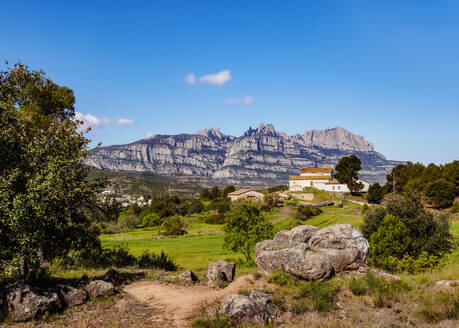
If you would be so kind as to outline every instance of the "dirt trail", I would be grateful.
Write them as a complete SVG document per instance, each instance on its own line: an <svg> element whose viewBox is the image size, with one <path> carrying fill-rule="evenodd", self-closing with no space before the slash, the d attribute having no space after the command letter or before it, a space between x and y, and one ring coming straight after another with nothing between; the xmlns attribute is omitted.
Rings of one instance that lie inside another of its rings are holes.
<svg viewBox="0 0 459 328"><path fill-rule="evenodd" d="M187 317L197 310L203 305L214 301L229 294L236 293L241 289L248 285L248 280L254 277L250 275L246 275L238 278L230 284L225 289L218 289L201 285L191 286L186 286L162 283L157 281L142 281L126 286L123 291L135 299L156 309L160 310L162 316L164 316L173 321L176 327L188 327Z"/></svg>

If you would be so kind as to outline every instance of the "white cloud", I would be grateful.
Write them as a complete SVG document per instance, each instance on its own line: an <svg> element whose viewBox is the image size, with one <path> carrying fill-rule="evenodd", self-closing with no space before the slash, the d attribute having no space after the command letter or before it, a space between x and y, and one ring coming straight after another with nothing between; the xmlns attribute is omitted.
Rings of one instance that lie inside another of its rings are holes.
<svg viewBox="0 0 459 328"><path fill-rule="evenodd" d="M85 130L89 127L93 128L93 129L101 127L102 123L100 119L93 115L89 114L84 114L80 112L75 112L75 119L83 122L81 126L80 125L80 129Z"/></svg>
<svg viewBox="0 0 459 328"><path fill-rule="evenodd" d="M150 138L154 136L155 135L151 132L147 132L146 134L146 138Z"/></svg>
<svg viewBox="0 0 459 328"><path fill-rule="evenodd" d="M188 74L187 74L185 78L186 82L191 85L192 84L194 84L196 80L196 78L194 74L192 73Z"/></svg>
<svg viewBox="0 0 459 328"><path fill-rule="evenodd" d="M237 103L242 104L249 104L253 103L254 99L252 96L248 95L245 96L245 97L241 99L237 99L233 98L227 99L224 101L226 104L233 104Z"/></svg>
<svg viewBox="0 0 459 328"><path fill-rule="evenodd" d="M133 124L134 122L134 120L133 119L119 118L117 121L118 124L120 125L124 125Z"/></svg>
<svg viewBox="0 0 459 328"><path fill-rule="evenodd" d="M103 122L106 124L111 124L112 122L112 120L111 119L106 117L106 118L103 119Z"/></svg>
<svg viewBox="0 0 459 328"><path fill-rule="evenodd" d="M200 83L214 84L215 85L221 86L225 84L227 82L231 80L231 74L230 70L225 70L214 74L210 74L202 76L199 79Z"/></svg>

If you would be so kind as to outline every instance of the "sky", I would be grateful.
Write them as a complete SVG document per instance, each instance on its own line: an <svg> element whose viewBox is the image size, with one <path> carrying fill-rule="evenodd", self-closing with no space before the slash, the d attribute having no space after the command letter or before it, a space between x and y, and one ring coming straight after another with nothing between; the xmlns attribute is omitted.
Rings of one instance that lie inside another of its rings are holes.
<svg viewBox="0 0 459 328"><path fill-rule="evenodd" d="M77 117L93 128L89 135L95 145L125 144L156 134L194 133L204 128L220 128L223 133L239 136L250 127L256 127L260 122L273 124L277 130L292 135L312 129L322 129L340 126L364 137L375 145L376 150L390 159L439 164L459 159L459 2L414 0L394 1L254 1L28 1L3 1L0 11L0 60L12 63L20 61L33 69L42 70L56 83L72 88L75 92Z"/></svg>

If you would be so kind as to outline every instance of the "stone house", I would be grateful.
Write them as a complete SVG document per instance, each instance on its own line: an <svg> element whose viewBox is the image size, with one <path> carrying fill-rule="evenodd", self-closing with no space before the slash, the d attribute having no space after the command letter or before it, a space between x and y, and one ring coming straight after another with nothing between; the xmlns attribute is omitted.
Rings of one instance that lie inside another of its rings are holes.
<svg viewBox="0 0 459 328"><path fill-rule="evenodd" d="M227 196L232 200L230 201L235 201L241 199L250 200L250 199L254 200L257 199L261 200L264 198L264 194L253 190L251 189L240 189L230 193Z"/></svg>

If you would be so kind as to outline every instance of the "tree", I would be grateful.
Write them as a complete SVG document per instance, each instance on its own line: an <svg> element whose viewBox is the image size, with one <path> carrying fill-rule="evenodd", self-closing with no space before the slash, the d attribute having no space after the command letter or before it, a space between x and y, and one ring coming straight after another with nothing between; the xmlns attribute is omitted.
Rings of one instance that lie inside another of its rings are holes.
<svg viewBox="0 0 459 328"><path fill-rule="evenodd" d="M219 188L217 186L213 187L210 191L210 199L213 200L217 199L219 197L220 193Z"/></svg>
<svg viewBox="0 0 459 328"><path fill-rule="evenodd" d="M208 188L203 188L200 194L200 199L210 199L211 197L210 192Z"/></svg>
<svg viewBox="0 0 459 328"><path fill-rule="evenodd" d="M241 252L245 257L247 261L251 260L254 248L256 243L273 237L274 233L274 228L271 222L266 218L258 207L251 202L247 202L231 209L225 216L225 224L224 229L225 233L224 242L224 247L235 252Z"/></svg>
<svg viewBox="0 0 459 328"><path fill-rule="evenodd" d="M361 168L361 161L356 155L345 156L345 157L341 158L340 162L335 166L336 173L334 173L334 177L341 183L345 183L348 187L352 194L358 193L364 186L363 184L357 181L359 177L358 176L358 172Z"/></svg>
<svg viewBox="0 0 459 328"><path fill-rule="evenodd" d="M455 192L455 185L451 182L444 179L440 179L429 183L425 186L424 191L427 198L433 203L435 207L440 208L446 208L452 206L454 200L456 195Z"/></svg>
<svg viewBox="0 0 459 328"><path fill-rule="evenodd" d="M233 185L229 185L225 187L222 191L222 196L225 197L230 193L235 191L236 190L234 186Z"/></svg>
<svg viewBox="0 0 459 328"><path fill-rule="evenodd" d="M84 252L100 248L97 231L85 215L84 208L95 208L96 194L103 186L101 182L87 179L88 170L81 161L89 155L88 147L89 141L79 130L81 122L74 120L74 98L72 90L55 84L42 72L33 71L21 64L17 64L0 73L0 271L19 269L21 274L35 275L45 270L49 261L58 256L65 256L71 251Z"/></svg>
<svg viewBox="0 0 459 328"><path fill-rule="evenodd" d="M175 235L182 235L186 233L186 231L182 221L180 217L178 216L174 216L170 218L169 218L165 221L163 225L164 229L161 233L166 236Z"/></svg>
<svg viewBox="0 0 459 328"><path fill-rule="evenodd" d="M375 183L371 185L368 190L367 199L369 203L374 203L379 204L381 201L383 197L383 190L379 183Z"/></svg>

